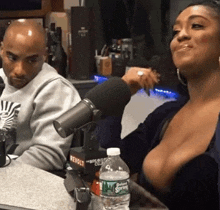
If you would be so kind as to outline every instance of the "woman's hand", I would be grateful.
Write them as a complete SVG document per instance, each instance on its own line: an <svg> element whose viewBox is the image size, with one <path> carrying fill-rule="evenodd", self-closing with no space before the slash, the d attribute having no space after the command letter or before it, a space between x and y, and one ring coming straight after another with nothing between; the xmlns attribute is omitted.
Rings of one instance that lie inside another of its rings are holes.
<svg viewBox="0 0 220 210"><path fill-rule="evenodd" d="M145 68L133 67L128 70L128 71L122 78L129 86L131 90L132 95L136 93L139 89L143 88L148 91L154 87L154 85L158 83L160 75L154 70L153 70L150 68Z"/></svg>

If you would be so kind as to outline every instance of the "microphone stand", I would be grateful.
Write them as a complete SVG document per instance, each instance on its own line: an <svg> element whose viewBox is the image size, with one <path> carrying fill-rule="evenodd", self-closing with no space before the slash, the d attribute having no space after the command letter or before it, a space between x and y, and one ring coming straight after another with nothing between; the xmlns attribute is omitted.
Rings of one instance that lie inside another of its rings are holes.
<svg viewBox="0 0 220 210"><path fill-rule="evenodd" d="M98 141L93 133L96 127L96 122L91 123L87 124L81 128L84 132L84 143L83 147L75 147L70 150L70 165L73 170L68 170L66 175L66 179L64 180L64 184L68 192L73 196L76 203L76 210L87 210L90 203L92 194L91 195L90 188L88 182L92 183L93 179L95 178L95 174L100 168L103 162L106 158L106 150L100 147Z"/></svg>

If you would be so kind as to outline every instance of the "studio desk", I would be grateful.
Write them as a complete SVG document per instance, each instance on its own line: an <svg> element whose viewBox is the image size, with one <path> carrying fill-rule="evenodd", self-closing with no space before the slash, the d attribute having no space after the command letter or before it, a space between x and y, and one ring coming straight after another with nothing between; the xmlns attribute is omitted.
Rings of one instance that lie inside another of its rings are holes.
<svg viewBox="0 0 220 210"><path fill-rule="evenodd" d="M63 179L60 177L40 169L24 164L20 163L13 159L9 166L0 168L0 209L6 209L15 210L20 209L55 210L66 210L75 209L75 203L72 197L68 193L63 183Z"/></svg>
<svg viewBox="0 0 220 210"><path fill-rule="evenodd" d="M13 159L9 166L0 168L0 209L4 210L8 209L13 210L70 210L76 210L76 204L74 201L74 199L67 191L64 184L64 179L60 177L48 172L26 164L20 163ZM145 190L136 188L137 186L135 182L131 182L132 184L131 189L132 197L134 205L129 210L163 210L168 209L153 196ZM92 194L91 201L88 210L102 210L102 206L101 201L99 197ZM139 200L140 200L146 204L145 207L140 207ZM135 198L138 202L134 202Z"/></svg>

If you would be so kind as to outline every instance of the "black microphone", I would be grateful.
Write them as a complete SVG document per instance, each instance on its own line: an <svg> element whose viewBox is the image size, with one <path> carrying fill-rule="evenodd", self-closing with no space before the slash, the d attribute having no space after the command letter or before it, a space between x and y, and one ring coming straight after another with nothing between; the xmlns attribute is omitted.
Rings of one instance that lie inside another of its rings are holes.
<svg viewBox="0 0 220 210"><path fill-rule="evenodd" d="M94 88L87 92L84 99L53 122L54 127L61 137L65 138L73 133L78 129L84 125L90 122L98 120L102 115L111 116L116 116L121 114L129 101L131 97L131 93L129 87L121 78L117 77L113 77L101 84L94 87Z"/></svg>

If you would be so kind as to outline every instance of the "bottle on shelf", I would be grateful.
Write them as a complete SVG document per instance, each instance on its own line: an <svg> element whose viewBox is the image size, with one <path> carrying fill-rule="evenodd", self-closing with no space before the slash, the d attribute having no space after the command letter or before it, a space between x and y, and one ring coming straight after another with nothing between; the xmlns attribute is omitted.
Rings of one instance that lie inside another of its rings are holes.
<svg viewBox="0 0 220 210"><path fill-rule="evenodd" d="M112 39L112 43L109 48L109 56L111 57L115 57L115 56L117 52L117 40L116 39Z"/></svg>
<svg viewBox="0 0 220 210"><path fill-rule="evenodd" d="M119 58L121 55L121 40L113 39L112 38L112 43L109 47L109 57L114 58Z"/></svg>
<svg viewBox="0 0 220 210"><path fill-rule="evenodd" d="M62 46L62 31L61 27L57 27L56 29L56 33L55 33L57 41L56 40L56 45L54 53L52 59L51 65L56 69L58 73L64 77L67 77L66 71L67 65L67 55L64 50Z"/></svg>
<svg viewBox="0 0 220 210"><path fill-rule="evenodd" d="M124 38L123 40L122 38L121 51L122 51L122 55L123 59L127 61L128 63L128 61L133 59L133 46L132 39L130 38Z"/></svg>
<svg viewBox="0 0 220 210"><path fill-rule="evenodd" d="M103 205L106 210L129 210L130 197L129 186L129 178L130 171L128 167L124 161L120 158L120 149L118 148L108 148L107 151L108 158L107 159L102 165L100 169L100 194L102 202Z"/></svg>
<svg viewBox="0 0 220 210"><path fill-rule="evenodd" d="M120 55L121 55L121 51L122 39L118 39L117 42L117 47L116 52Z"/></svg>
<svg viewBox="0 0 220 210"><path fill-rule="evenodd" d="M55 37L56 39L55 34L55 30L56 26L55 23L51 23L49 28L48 29L47 36L47 40L48 56L48 62L51 66L52 64L52 60L55 50L56 46Z"/></svg>

